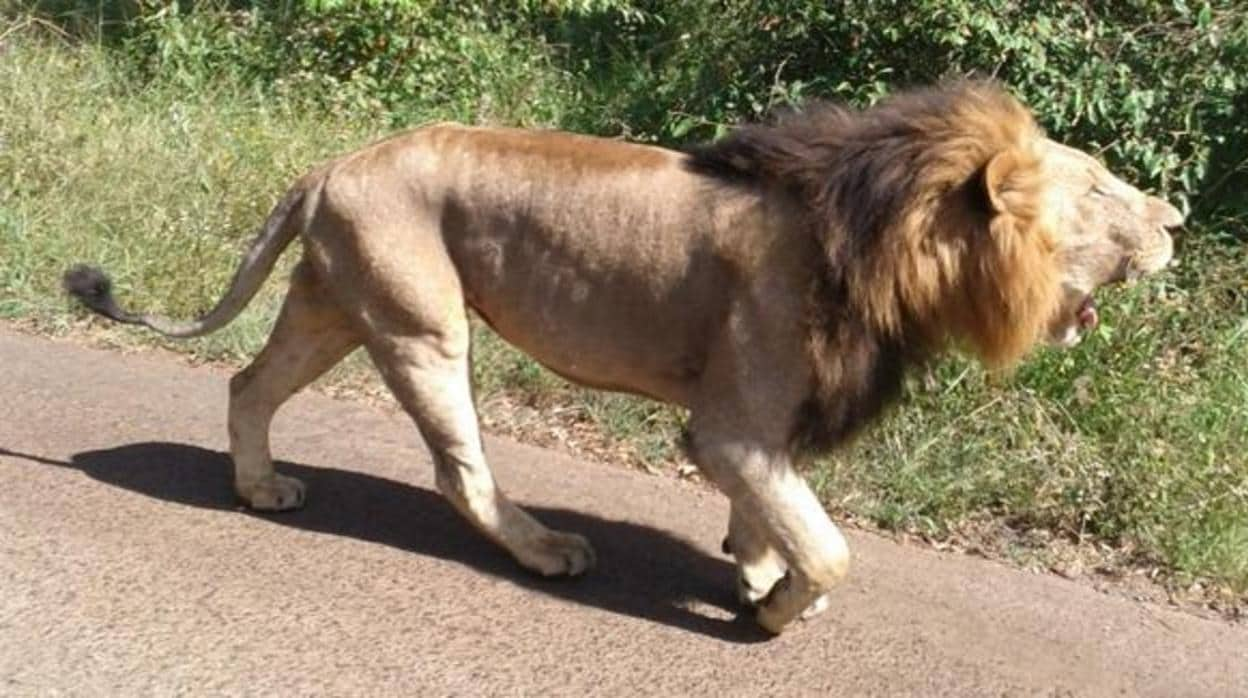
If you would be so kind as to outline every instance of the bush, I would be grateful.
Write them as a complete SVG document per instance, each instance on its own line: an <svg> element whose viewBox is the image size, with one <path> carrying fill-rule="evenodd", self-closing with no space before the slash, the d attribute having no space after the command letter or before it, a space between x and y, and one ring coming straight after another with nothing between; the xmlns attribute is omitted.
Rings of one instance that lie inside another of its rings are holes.
<svg viewBox="0 0 1248 698"><path fill-rule="evenodd" d="M564 63L594 89L582 106L592 129L611 131L622 121L637 135L666 142L714 137L730 122L758 117L774 104L820 95L867 105L895 88L960 75L991 75L1002 80L1037 112L1043 124L1059 139L1103 154L1125 177L1188 201L1200 195L1199 213L1210 214L1232 203L1243 214L1248 156L1248 8L1241 2L1189 4L1148 1L1070 3L1061 0L987 1L916 0L911 2L826 3L821 0L772 0L712 3L681 0L670 2L641 2L579 18L553 17L543 24L549 43L566 46Z"/></svg>
<svg viewBox="0 0 1248 698"><path fill-rule="evenodd" d="M1248 9L1238 0L1199 3L1117 0L1070 3L1063 0L930 0L829 3L822 0L538 0L441 3L433 0L286 0L262 3L127 1L98 5L108 18L126 20L111 31L144 76L189 84L224 75L279 93L310 97L322 104L405 125L433 113L458 119L549 125L673 144L714 137L738 120L758 118L773 105L818 96L866 105L898 87L969 74L997 76L1026 101L1056 138L1101 153L1124 177L1173 196L1213 221L1219 233L1248 236L1242 216L1248 209ZM72 0L44 0L41 7L83 25L83 12Z"/></svg>
<svg viewBox="0 0 1248 698"><path fill-rule="evenodd" d="M29 8L52 14L65 27L81 35L97 31L108 45L118 49L140 80L168 84L191 90L216 82L251 86L280 97L310 100L317 105L401 125L426 118L429 113L467 121L556 122L565 75L552 67L545 46L520 34L524 25L511 14L492 12L483 5L418 1L354 0L283 0L279 2L166 2L162 0L129 0L96 5L82 0L40 0ZM87 17L95 7L96 21Z"/></svg>

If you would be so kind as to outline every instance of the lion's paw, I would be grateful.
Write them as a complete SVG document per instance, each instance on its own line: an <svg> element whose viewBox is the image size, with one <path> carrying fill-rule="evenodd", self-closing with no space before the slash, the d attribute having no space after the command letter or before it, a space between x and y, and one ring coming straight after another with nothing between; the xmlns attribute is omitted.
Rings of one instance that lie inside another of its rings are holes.
<svg viewBox="0 0 1248 698"><path fill-rule="evenodd" d="M263 511L282 511L296 509L302 506L305 500L305 486L299 479L278 474L249 485L236 485L238 496L252 509Z"/></svg>
<svg viewBox="0 0 1248 698"><path fill-rule="evenodd" d="M577 576L592 568L595 563L595 552L587 540L580 535L555 531L544 531L541 535L522 548L515 551L515 555L522 565L545 576Z"/></svg>
<svg viewBox="0 0 1248 698"><path fill-rule="evenodd" d="M757 606L757 621L765 629L773 634L781 634L789 623L794 620L807 621L827 610L830 604L829 594L823 593L813 598L800 590L800 585L795 588L793 576L787 573L777 581Z"/></svg>
<svg viewBox="0 0 1248 698"><path fill-rule="evenodd" d="M785 568L769 560L765 560L752 564L739 566L737 576L737 593L739 601L746 606L755 607L764 599L779 580L785 576Z"/></svg>

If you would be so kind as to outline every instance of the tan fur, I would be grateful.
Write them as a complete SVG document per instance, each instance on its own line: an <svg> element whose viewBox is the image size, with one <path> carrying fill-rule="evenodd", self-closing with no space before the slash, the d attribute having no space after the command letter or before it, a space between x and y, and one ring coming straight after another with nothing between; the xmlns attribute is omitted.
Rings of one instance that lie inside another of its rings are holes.
<svg viewBox="0 0 1248 698"><path fill-rule="evenodd" d="M759 622L774 633L815 604L847 569L849 548L791 462L797 447L831 447L871 419L897 392L905 366L932 357L950 343L964 345L992 366L1009 365L1044 337L1068 343L1078 300L1122 271L1153 272L1170 259L1166 228L1182 220L1173 208L1118 181L1089 157L1047 141L1022 106L990 85L964 84L903 95L865 113L824 106L749 128L691 154L560 133L437 125L406 133L330 162L298 182L238 272L227 316L257 288L277 250L296 234L305 248L281 315L264 352L231 382L230 431L238 494L255 508L286 509L302 503L302 484L273 472L267 427L280 404L359 345L366 347L388 385L413 418L433 453L439 488L463 515L525 565L544 574L579 574L593 564L593 550L581 536L548 530L503 495L484 460L470 386L468 307L508 340L556 372L585 384L645 395L690 409L690 455L733 502L728 545L740 560L742 598L760 604ZM1109 203L1087 201L1094 186L1108 191Z"/></svg>

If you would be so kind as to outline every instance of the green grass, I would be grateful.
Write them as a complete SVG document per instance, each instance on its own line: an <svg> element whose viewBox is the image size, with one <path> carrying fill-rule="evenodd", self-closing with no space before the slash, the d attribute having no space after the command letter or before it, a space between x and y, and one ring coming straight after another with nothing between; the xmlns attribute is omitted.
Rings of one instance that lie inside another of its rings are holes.
<svg viewBox="0 0 1248 698"><path fill-rule="evenodd" d="M218 85L193 92L130 85L105 52L89 46L67 49L21 41L9 45L0 67L0 135L7 147L0 149L0 249L5 262L0 270L0 317L36 317L55 326L65 321L65 300L58 291L59 275L67 263L80 260L98 263L116 273L118 292L138 305L173 314L186 315L211 302L229 278L242 240L249 238L292 176L318 159L359 142L366 134L345 122L314 121L292 105L280 105ZM275 309L275 287L238 324L218 337L187 345L213 356L241 356L252 348Z"/></svg>
<svg viewBox="0 0 1248 698"><path fill-rule="evenodd" d="M1042 530L1069 540L1112 547L1167 570L1176 581L1202 579L1248 594L1248 249L1215 241L1217 230L1193 230L1177 273L1105 296L1102 329L1073 352L1042 351L1010 378L993 378L957 358L911 381L909 401L845 452L811 465L811 476L829 507L891 529L917 532L939 539L957 538L990 523L1002 530ZM70 307L59 288L60 273L73 261L96 262L114 273L120 295L132 306L185 316L213 302L232 274L240 248L290 181L318 160L367 142L389 127L352 111L317 109L300 100L268 97L225 79L138 82L106 48L68 45L19 32L6 39L0 64L0 317L25 320L52 334L89 327L119 344L157 343L207 359L241 362L262 344L284 284L272 280L241 320L211 338L173 345L124 328L104 328ZM634 398L573 389L480 328L475 349L478 395L483 405L505 400L592 430L608 442L626 445L629 459L652 463L672 461L683 415ZM553 101L540 107L493 100L488 113L433 101L409 106L415 120L455 115L521 124L578 110ZM333 380L362 381L368 364L357 356Z"/></svg>
<svg viewBox="0 0 1248 698"><path fill-rule="evenodd" d="M1248 588L1248 405L1248 266L1243 249L1210 244L1187 252L1179 271L1164 279L1105 294L1105 326L1073 351L1042 351L1009 380L995 381L955 360L941 368L931 388L916 381L907 405L846 454L818 465L826 501L890 527L915 530L937 538L952 535L989 517L1016 529L1045 528L1068 538L1130 549L1142 560L1164 563L1186 579L1202 576L1217 579L1242 592Z"/></svg>

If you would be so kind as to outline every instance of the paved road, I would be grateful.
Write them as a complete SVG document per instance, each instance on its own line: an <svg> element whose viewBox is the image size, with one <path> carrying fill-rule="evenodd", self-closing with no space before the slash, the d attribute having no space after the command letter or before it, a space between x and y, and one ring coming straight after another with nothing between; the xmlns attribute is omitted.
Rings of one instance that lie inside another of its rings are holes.
<svg viewBox="0 0 1248 698"><path fill-rule="evenodd" d="M404 416L316 396L302 396L279 415L273 442L285 469L310 483L310 504L300 513L259 516L236 509L229 492L224 426L226 381L223 372L183 367L158 357L112 354L0 332L0 695L80 694L452 695L1091 695L1248 696L1248 629L1108 596L1065 580L1021 573L991 562L900 546L872 536L850 534L856 557L850 580L835 593L831 612L767 642L733 604L731 566L717 551L727 512L722 499L700 488L494 439L487 445L504 486L547 521L586 534L599 548L599 568L581 580L546 581L524 573L464 525L432 491L429 460Z"/></svg>

